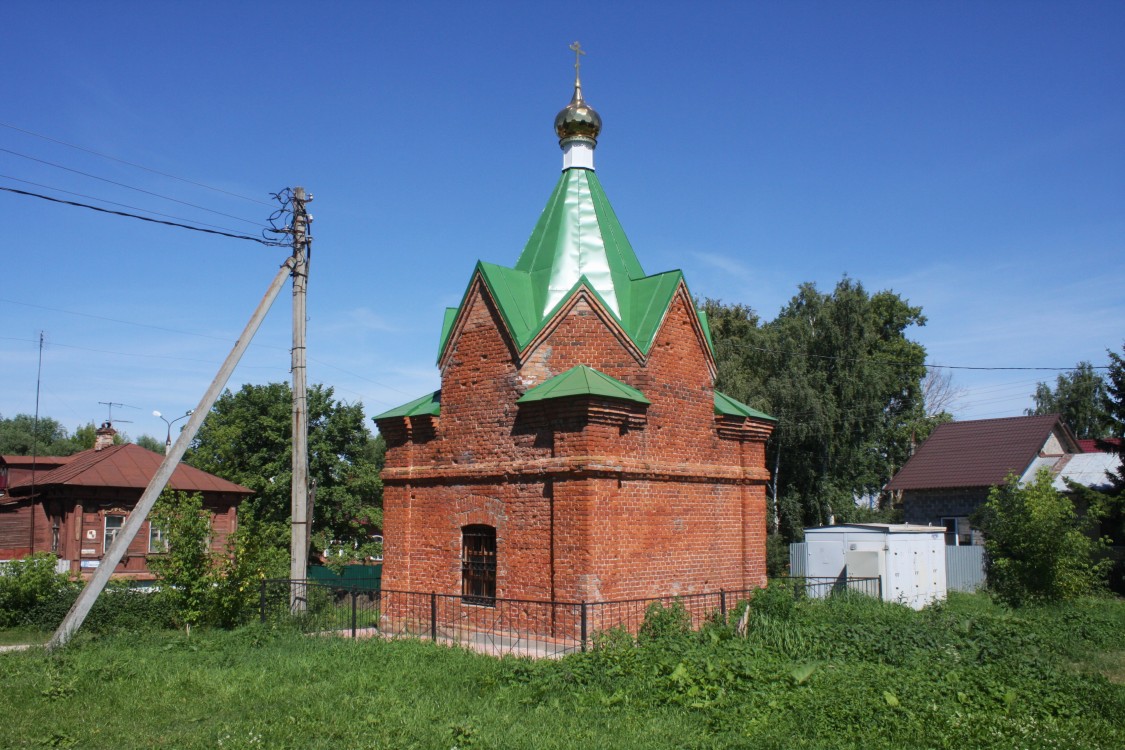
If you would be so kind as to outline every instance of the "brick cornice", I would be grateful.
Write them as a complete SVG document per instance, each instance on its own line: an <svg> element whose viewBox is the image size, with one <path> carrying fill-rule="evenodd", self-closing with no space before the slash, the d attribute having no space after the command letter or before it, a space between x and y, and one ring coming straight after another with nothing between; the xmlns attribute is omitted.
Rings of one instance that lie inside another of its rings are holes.
<svg viewBox="0 0 1125 750"><path fill-rule="evenodd" d="M744 441L764 441L768 439L774 430L775 424L763 420L734 418L724 415L717 415L715 420L716 430L720 438Z"/></svg>
<svg viewBox="0 0 1125 750"><path fill-rule="evenodd" d="M490 480L524 481L530 478L567 478L582 479L594 477L701 483L742 484L766 482L770 477L769 470L761 468L708 464L691 464L616 458L611 456L574 456L531 460L438 466L425 466L385 468L382 474L384 484L440 482L444 483L475 482Z"/></svg>

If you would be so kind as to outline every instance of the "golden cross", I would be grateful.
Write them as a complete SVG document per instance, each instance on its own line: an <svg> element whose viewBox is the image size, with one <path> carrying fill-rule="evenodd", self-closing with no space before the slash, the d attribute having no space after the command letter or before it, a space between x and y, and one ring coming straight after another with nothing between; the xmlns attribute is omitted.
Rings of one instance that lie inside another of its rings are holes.
<svg viewBox="0 0 1125 750"><path fill-rule="evenodd" d="M576 58L575 68L576 70L576 82L579 78L580 62L580 56L587 53L581 49L580 41L576 41L569 46L569 49L575 52Z"/></svg>

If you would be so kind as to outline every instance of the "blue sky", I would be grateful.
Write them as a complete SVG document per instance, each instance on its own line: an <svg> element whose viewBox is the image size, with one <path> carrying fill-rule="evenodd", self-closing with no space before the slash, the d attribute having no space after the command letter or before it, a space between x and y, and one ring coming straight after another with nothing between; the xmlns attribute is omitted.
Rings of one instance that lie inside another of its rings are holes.
<svg viewBox="0 0 1125 750"><path fill-rule="evenodd" d="M769 320L806 280L828 290L846 273L873 291L890 288L924 309L929 323L911 332L937 364L985 367L1103 365L1125 336L1125 4L1119 2L629 3L182 3L7 2L0 37L7 65L0 122L268 203L269 192L300 183L314 194L314 246L309 291L309 378L375 414L438 387L435 352L444 307L458 303L476 260L514 264L554 184L561 161L551 121L570 96L573 39L582 41L584 91L605 122L596 157L599 176L646 271L683 270L693 295L749 304ZM127 404L113 415L128 434L165 434L152 409L178 415L195 405L286 253L279 250L0 193L7 232L0 293L0 416L34 410L38 333L45 332L40 412L73 427L107 416L100 400ZM62 190L256 234L271 208L0 126L0 185L87 202ZM957 370L959 419L1018 415L1045 372ZM288 380L290 300L285 292L230 384ZM32 157L219 212L215 214L28 159Z"/></svg>

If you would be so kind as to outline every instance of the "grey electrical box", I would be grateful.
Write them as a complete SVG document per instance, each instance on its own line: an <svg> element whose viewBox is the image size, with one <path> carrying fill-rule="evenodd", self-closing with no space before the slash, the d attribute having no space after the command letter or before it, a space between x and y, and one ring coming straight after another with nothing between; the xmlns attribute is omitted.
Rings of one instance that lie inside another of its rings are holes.
<svg viewBox="0 0 1125 750"><path fill-rule="evenodd" d="M903 524L847 524L805 529L806 557L805 573L810 577L837 578L880 578L883 600L903 603L917 610L946 597L946 566L944 528Z"/></svg>

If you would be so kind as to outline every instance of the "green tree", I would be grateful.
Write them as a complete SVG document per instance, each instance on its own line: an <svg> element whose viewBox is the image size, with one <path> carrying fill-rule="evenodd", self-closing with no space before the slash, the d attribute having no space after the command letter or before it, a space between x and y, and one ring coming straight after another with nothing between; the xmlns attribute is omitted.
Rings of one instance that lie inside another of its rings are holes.
<svg viewBox="0 0 1125 750"><path fill-rule="evenodd" d="M1112 420L1108 412L1109 403L1106 380L1093 367L1090 362L1084 361L1078 364L1074 370L1058 375L1054 389L1044 382L1038 383L1033 397L1035 408L1025 410L1028 415L1060 414L1065 422L1073 431L1078 438L1103 438L1109 436Z"/></svg>
<svg viewBox="0 0 1125 750"><path fill-rule="evenodd" d="M751 308L705 301L715 343L719 389L780 420L766 456L771 469L777 466L777 511L785 538L794 538L805 525L824 523L832 516L853 513L855 497L878 492L910 455L912 444L927 427L921 384L926 373L924 348L904 335L909 327L926 323L920 310L889 290L870 295L859 282L844 277L830 293L822 293L812 284L804 284L774 320L763 324Z"/></svg>
<svg viewBox="0 0 1125 750"><path fill-rule="evenodd" d="M18 414L11 418L0 417L0 454L28 456L34 453L43 456L67 456L84 449L67 431L61 423L49 417L39 417L37 425L34 415Z"/></svg>
<svg viewBox="0 0 1125 750"><path fill-rule="evenodd" d="M190 633L191 628L204 622L208 618L214 588L218 580L209 542L211 532L210 515L203 507L202 496L198 493L171 492L166 490L159 498L150 516L150 523L161 530L166 547L163 553L149 558L149 568L165 585L161 587L160 595L168 601L175 621Z"/></svg>
<svg viewBox="0 0 1125 750"><path fill-rule="evenodd" d="M1125 501L1125 358L1112 351L1107 350L1110 362L1106 386L1107 395L1106 408L1110 423L1109 437L1117 438L1118 442L1113 451L1119 456L1119 465L1116 472L1111 472L1109 476L1113 486L1111 492L1121 501ZM1125 354L1125 343L1121 349Z"/></svg>
<svg viewBox="0 0 1125 750"><path fill-rule="evenodd" d="M1004 485L991 489L987 502L973 515L972 523L984 533L985 541L986 570L989 589L1000 599L1014 606L1037 601L1064 601L1095 592L1102 587L1111 563L1104 556L1105 542L1086 535L1086 528L1097 521L1094 513L1080 519L1071 500L1054 489L1051 471L1043 467L1030 485L1020 486L1018 477L1012 475Z"/></svg>
<svg viewBox="0 0 1125 750"><path fill-rule="evenodd" d="M139 446L156 453L160 454L164 454L166 445L164 441L146 434L138 437L135 442Z"/></svg>
<svg viewBox="0 0 1125 750"><path fill-rule="evenodd" d="M315 482L313 540L314 548L325 549L333 541L334 548L359 559L370 552L369 537L382 524L381 441L373 437L365 423L362 404L348 404L334 399L333 388L314 384L308 391L309 447L310 482ZM185 460L192 465L249 487L256 495L242 505L262 524L287 524L290 517L291 491L291 389L285 382L262 385L245 384L236 394L226 390L206 418Z"/></svg>

